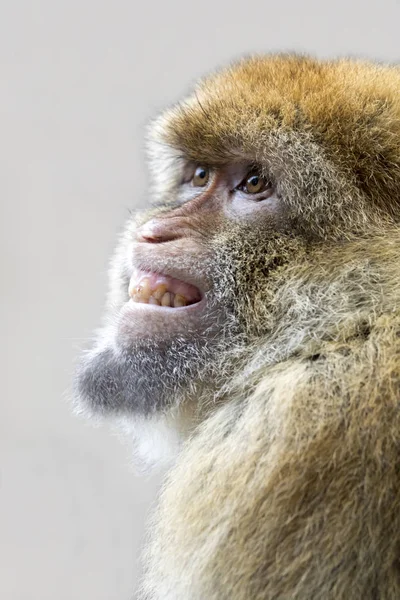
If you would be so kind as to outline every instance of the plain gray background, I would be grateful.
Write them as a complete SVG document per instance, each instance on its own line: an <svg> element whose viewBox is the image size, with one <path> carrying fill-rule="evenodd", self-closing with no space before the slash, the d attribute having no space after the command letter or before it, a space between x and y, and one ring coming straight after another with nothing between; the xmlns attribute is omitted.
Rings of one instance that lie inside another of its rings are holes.
<svg viewBox="0 0 400 600"><path fill-rule="evenodd" d="M179 97L198 76L244 53L277 50L304 50L323 57L349 54L394 61L399 59L400 0L338 0L334 2L289 0L232 2L208 0L199 3L176 1L35 0L2 0L0 7L0 164L2 300L1 314L2 384L0 431L0 599L6 600L128 600L137 583L139 548L142 540L146 511L155 498L158 479L136 478L129 466L128 452L106 427L96 429L73 416L66 400L74 359L99 322L105 292L108 257L129 208L146 202L146 187L151 185L144 168L143 141L145 124L153 114Z"/></svg>

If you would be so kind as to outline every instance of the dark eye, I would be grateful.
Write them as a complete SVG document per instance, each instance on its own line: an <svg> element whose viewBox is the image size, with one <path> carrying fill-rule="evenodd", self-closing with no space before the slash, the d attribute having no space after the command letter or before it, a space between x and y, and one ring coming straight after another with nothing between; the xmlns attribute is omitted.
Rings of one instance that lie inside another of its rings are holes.
<svg viewBox="0 0 400 600"><path fill-rule="evenodd" d="M195 171L193 177L192 181L192 185L196 187L202 187L206 186L209 180L210 174L210 170L206 167L202 166L198 166Z"/></svg>
<svg viewBox="0 0 400 600"><path fill-rule="evenodd" d="M268 189L272 188L272 183L267 178L257 171L251 171L237 188L247 194L258 194Z"/></svg>

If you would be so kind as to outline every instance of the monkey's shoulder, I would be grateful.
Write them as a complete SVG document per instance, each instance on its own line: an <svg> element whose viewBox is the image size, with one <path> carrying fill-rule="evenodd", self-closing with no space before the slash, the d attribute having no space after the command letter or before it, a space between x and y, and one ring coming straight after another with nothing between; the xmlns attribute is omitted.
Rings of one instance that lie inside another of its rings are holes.
<svg viewBox="0 0 400 600"><path fill-rule="evenodd" d="M207 598L211 600L260 598L372 598L371 585L386 599L385 581L399 581L397 591L400 595L400 584L395 564L400 535L400 318L385 314L363 335L343 343L327 343L321 356L295 358L266 371L264 377L248 398L237 398L216 410L189 441L176 466L168 476L155 519L157 535L149 551L152 558L148 584L163 577L164 595L159 597L179 600ZM376 566L370 577L363 574L372 562ZM352 590L344 585L351 580Z"/></svg>

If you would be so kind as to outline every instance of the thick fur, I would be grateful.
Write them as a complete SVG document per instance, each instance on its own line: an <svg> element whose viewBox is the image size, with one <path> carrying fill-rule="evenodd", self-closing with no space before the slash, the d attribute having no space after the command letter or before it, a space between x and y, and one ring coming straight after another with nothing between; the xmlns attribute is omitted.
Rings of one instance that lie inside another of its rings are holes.
<svg viewBox="0 0 400 600"><path fill-rule="evenodd" d="M178 181L178 164L183 156L215 166L244 157L263 165L275 182L290 219L291 230L274 242L269 241L267 263L260 229L245 238L228 229L213 240L222 273L230 272L240 296L233 313L246 342L235 368L202 404L201 418L167 478L151 526L140 598L147 600L347 600L400 599L400 71L395 67L346 60L323 62L300 56L279 55L248 59L203 81L192 96L160 117L151 129L149 146L156 198L162 193L166 203L173 200Z"/></svg>
<svg viewBox="0 0 400 600"><path fill-rule="evenodd" d="M154 520L151 544L146 558L147 570L143 598L200 600L296 598L301 599L400 598L399 548L400 516L400 316L395 307L400 297L400 234L393 232L390 241L383 238L359 244L328 258L322 254L310 277L307 266L283 285L276 309L281 319L280 330L254 350L254 358L247 371L238 375L228 403L214 411L193 436L168 478ZM280 352L289 350L290 357L281 360ZM246 393L241 377L252 390Z"/></svg>

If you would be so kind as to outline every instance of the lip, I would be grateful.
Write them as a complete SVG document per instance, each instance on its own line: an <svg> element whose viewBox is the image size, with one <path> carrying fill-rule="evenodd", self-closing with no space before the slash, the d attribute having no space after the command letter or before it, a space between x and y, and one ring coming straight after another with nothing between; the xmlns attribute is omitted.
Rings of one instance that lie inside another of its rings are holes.
<svg viewBox="0 0 400 600"><path fill-rule="evenodd" d="M206 316L207 297L203 296L199 302L183 307L166 307L136 302L130 299L122 306L117 317L115 334L117 345L123 348L129 349L133 340L140 340L151 339L155 342L164 343L167 339L171 339L177 336L186 337L206 330L210 325Z"/></svg>
<svg viewBox="0 0 400 600"><path fill-rule="evenodd" d="M179 313L192 313L200 310L204 307L206 303L206 299L204 295L199 301L183 307L174 307L160 306L146 303L136 302L131 299L124 305L125 310L138 311L150 311L156 313L163 314L168 313L172 314Z"/></svg>
<svg viewBox="0 0 400 600"><path fill-rule="evenodd" d="M130 281L128 290L130 298L133 303L141 303L159 306L162 308L168 308L172 309L189 306L198 303L202 298L202 294L198 288L180 279L173 278L169 275L146 271L141 271L134 269Z"/></svg>
<svg viewBox="0 0 400 600"><path fill-rule="evenodd" d="M166 243L154 244L133 239L128 245L127 264L127 273L128 284L134 271L150 272L161 275L166 275L195 287L199 290L201 297L211 290L212 284L207 275L207 261L209 254L203 244L199 240L183 238Z"/></svg>
<svg viewBox="0 0 400 600"><path fill-rule="evenodd" d="M196 248L196 255L191 251L188 256L187 247L185 254L189 263L180 265L178 256L168 256L160 252L144 253L141 246L134 244L130 256L134 258L126 275L126 300L122 304L115 316L114 329L115 341L117 346L129 350L134 341L150 339L155 343L163 343L178 336L184 339L188 336L199 335L206 332L213 323L207 310L208 300L208 294L211 289L210 283L203 274L204 268L201 251ZM135 272L149 272L161 276L166 275L196 287L199 292L200 300L187 306L175 307L162 306L134 301L128 294L129 283Z"/></svg>
<svg viewBox="0 0 400 600"><path fill-rule="evenodd" d="M174 311L182 308L188 308L199 304L204 298L210 287L204 279L204 278L201 279L184 268L180 268L176 265L172 266L163 263L163 261L158 261L159 264L155 265L151 262L141 261L140 262L133 264L128 282L135 273L140 277L140 274L151 273L152 275L167 276L180 281L184 284L188 284L196 288L200 295L200 300L186 307L174 307ZM160 307L163 308L171 308L169 307Z"/></svg>

